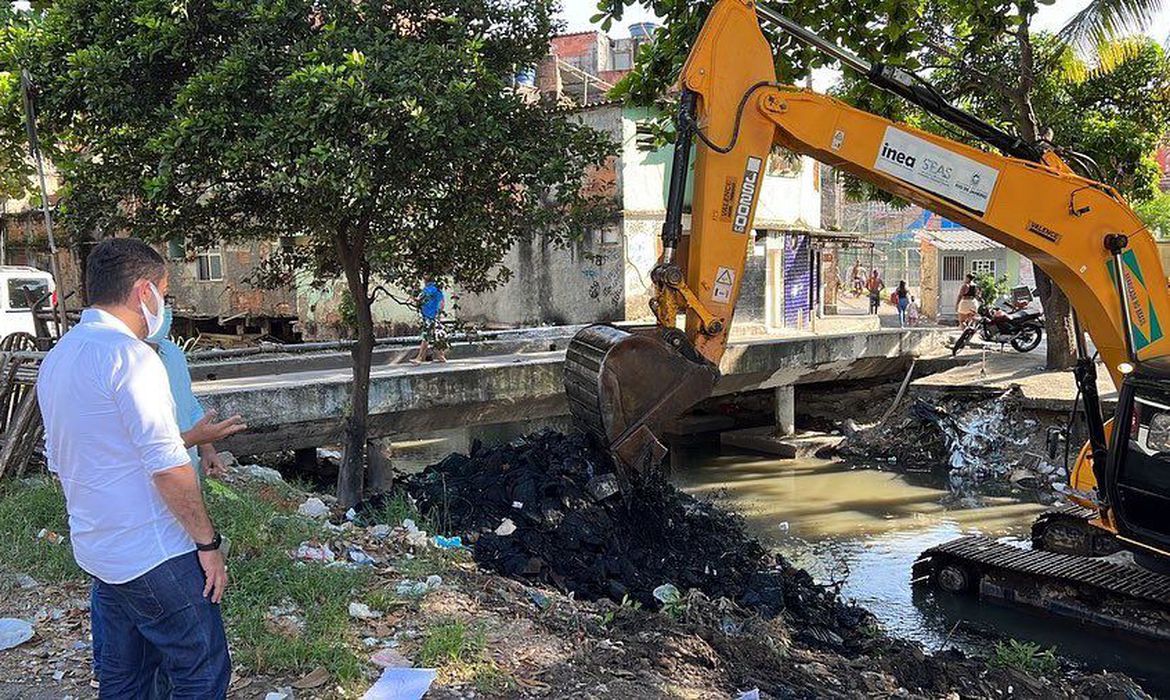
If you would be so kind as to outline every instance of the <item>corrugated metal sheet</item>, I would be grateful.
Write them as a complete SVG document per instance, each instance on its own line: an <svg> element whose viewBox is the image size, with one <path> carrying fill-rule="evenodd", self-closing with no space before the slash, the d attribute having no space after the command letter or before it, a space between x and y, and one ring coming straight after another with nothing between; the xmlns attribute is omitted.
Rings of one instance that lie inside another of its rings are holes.
<svg viewBox="0 0 1170 700"><path fill-rule="evenodd" d="M919 239L927 242L939 250L944 251L960 251L967 252L1002 248L1005 246L967 229L957 230L950 229L943 231L921 231L918 235Z"/></svg>

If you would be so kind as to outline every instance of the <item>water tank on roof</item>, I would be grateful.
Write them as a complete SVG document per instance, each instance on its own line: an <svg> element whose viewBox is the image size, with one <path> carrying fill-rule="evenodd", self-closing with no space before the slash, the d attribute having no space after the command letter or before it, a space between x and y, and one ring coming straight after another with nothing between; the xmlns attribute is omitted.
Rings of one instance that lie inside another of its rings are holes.
<svg viewBox="0 0 1170 700"><path fill-rule="evenodd" d="M636 40L645 40L652 39L654 33L657 29L659 25L652 22L638 22L630 24L629 29L630 37Z"/></svg>

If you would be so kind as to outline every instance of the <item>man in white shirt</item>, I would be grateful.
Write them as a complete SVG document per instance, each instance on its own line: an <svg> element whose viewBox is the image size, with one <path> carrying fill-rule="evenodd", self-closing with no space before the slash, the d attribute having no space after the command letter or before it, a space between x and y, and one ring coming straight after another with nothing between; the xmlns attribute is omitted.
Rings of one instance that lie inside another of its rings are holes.
<svg viewBox="0 0 1170 700"><path fill-rule="evenodd" d="M93 577L93 596L101 615L102 635L100 691L101 698L148 697L157 669L166 673L175 698L224 698L230 678L230 662L219 605L228 580L220 542L203 502L198 479L177 424L167 376L161 360L143 340L160 326L168 283L164 260L150 247L134 239L109 239L95 246L87 260L87 290L91 307L83 312L81 323L66 333L42 363L36 389L44 420L49 468L59 477L66 499L74 556L80 567Z"/></svg>

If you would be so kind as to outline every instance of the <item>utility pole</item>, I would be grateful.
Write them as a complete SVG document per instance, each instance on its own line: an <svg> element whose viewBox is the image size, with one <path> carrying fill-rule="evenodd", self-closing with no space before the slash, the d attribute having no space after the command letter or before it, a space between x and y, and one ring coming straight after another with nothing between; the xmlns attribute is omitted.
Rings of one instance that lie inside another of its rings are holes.
<svg viewBox="0 0 1170 700"><path fill-rule="evenodd" d="M54 285L59 285L61 280L57 257L57 249L54 236L45 169L37 133L33 95L34 87L28 69L21 69L21 89L25 113L29 148L38 175L41 197L41 205L50 255L50 270L54 280ZM62 335L67 329L67 320L62 301L64 294L56 293L49 298L58 335Z"/></svg>

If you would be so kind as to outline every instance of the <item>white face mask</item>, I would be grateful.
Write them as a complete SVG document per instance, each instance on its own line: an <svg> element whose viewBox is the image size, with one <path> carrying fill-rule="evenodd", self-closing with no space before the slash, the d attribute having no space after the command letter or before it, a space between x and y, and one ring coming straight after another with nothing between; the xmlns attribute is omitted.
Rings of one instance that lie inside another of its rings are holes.
<svg viewBox="0 0 1170 700"><path fill-rule="evenodd" d="M147 330L146 337L151 337L156 335L162 327L165 320L164 311L164 300L161 294L155 285L151 282L149 284L155 300L155 304L157 311L152 312L144 301L139 302L147 325Z"/></svg>

